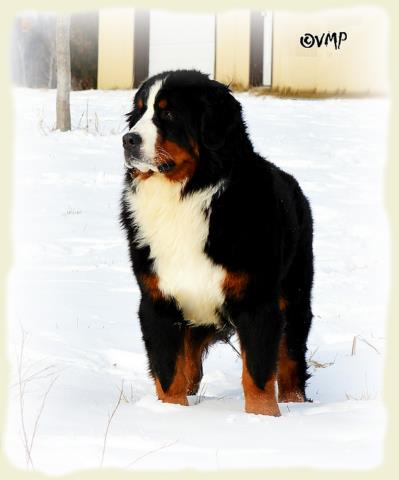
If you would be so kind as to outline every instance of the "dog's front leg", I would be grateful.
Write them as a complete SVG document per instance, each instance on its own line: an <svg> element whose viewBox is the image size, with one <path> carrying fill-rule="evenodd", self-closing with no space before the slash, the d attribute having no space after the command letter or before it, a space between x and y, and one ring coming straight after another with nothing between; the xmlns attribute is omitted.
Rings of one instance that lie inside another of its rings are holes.
<svg viewBox="0 0 399 480"><path fill-rule="evenodd" d="M187 381L185 373L184 339L185 325L181 312L173 301L163 298L152 299L149 295L144 294L141 300L139 311L139 315L143 337L148 357L150 372L155 382L157 397L164 402L184 405L188 405L187 396Z"/></svg>

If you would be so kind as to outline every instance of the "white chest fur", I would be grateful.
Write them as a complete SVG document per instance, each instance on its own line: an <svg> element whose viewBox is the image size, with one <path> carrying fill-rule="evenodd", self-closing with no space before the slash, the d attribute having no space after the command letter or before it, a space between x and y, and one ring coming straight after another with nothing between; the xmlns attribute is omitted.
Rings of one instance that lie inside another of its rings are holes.
<svg viewBox="0 0 399 480"><path fill-rule="evenodd" d="M208 235L209 223L204 210L209 208L212 197L219 187L213 187L181 198L181 183L165 180L161 175L155 174L146 180L138 182L136 191L127 193L127 198L134 223L138 226L139 232L138 240L140 245L149 245L154 263L154 271L159 277L159 289L167 296L171 296L178 302L186 320L195 325L217 325L219 321L216 311L222 306L225 298L221 287L226 273L221 266L215 264L204 252L204 246Z"/></svg>

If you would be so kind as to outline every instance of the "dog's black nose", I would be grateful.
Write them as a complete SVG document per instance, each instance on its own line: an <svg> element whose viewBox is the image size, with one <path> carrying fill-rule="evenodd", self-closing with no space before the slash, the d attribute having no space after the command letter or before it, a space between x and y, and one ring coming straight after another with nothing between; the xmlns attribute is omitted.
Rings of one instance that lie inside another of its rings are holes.
<svg viewBox="0 0 399 480"><path fill-rule="evenodd" d="M140 135L136 133L128 133L123 136L123 146L126 150L127 149L138 146L142 143L142 139Z"/></svg>

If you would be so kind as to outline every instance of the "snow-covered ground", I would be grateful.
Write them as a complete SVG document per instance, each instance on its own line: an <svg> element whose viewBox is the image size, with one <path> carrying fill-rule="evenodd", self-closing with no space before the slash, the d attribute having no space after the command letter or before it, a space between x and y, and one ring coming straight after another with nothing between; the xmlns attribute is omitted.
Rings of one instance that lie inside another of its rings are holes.
<svg viewBox="0 0 399 480"><path fill-rule="evenodd" d="M386 100L288 100L239 94L252 138L258 151L297 177L312 204L315 221L315 247L314 322L309 341L309 358L312 374L307 391L314 403L281 405L282 417L276 419L243 413L240 359L229 345L216 345L207 357L201 395L190 398L190 408L157 402L149 376L137 318L138 290L129 267L126 243L117 220L123 168L121 137L133 92L119 91L73 92L72 99L73 132L54 132L55 91L15 90L16 125L13 226L14 244L14 266L9 279L9 361L12 369L5 448L10 460L22 468L31 462L36 469L49 473L62 473L101 465L135 469L210 469L304 466L314 467L368 469L381 462L386 419L381 397L389 254L387 221L383 205L383 183L388 105Z"/></svg>

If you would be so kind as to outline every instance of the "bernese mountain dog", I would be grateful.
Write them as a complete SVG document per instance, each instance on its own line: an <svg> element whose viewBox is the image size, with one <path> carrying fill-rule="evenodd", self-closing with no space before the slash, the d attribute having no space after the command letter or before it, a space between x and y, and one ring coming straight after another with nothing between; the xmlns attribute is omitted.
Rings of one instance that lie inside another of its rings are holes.
<svg viewBox="0 0 399 480"><path fill-rule="evenodd" d="M141 292L138 316L152 376L158 398L165 402L188 405L187 395L196 394L202 377L202 360L210 345L218 341L227 341L232 333L238 334L242 361L242 379L246 412L280 416L278 402L302 402L306 400L305 385L308 376L306 360L307 339L311 323L311 292L313 279L312 220L309 204L295 179L256 153L247 133L240 103L235 99L228 87L195 70L177 70L155 75L144 82L135 94L133 109L128 115L129 132L123 136L126 173L121 204L121 222L126 232L133 271Z"/></svg>

